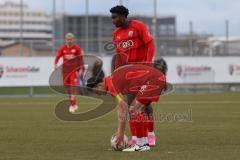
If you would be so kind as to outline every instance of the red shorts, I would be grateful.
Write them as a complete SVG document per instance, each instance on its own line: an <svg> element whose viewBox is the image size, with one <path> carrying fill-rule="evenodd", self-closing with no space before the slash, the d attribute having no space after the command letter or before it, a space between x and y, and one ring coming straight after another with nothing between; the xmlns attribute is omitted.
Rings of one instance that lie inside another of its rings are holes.
<svg viewBox="0 0 240 160"><path fill-rule="evenodd" d="M79 85L79 80L78 79L77 72L71 72L73 73L63 74L63 82L64 86L73 87L75 87Z"/></svg>

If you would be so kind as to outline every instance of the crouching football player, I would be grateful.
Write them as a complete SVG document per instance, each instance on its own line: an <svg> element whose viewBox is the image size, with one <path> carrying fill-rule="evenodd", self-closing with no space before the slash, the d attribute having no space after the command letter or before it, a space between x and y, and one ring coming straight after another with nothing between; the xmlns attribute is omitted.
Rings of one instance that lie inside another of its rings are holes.
<svg viewBox="0 0 240 160"><path fill-rule="evenodd" d="M131 119L134 119L136 136L136 144L132 145L122 151L130 152L135 151L146 151L151 150L148 143L147 132L147 127L148 117L145 111L145 107L149 106L153 102L157 102L159 99L159 97L166 85L166 79L164 75L161 70L157 69L152 66L139 64L130 64L120 67L102 81L97 79L89 79L87 86L94 89L97 93L104 93L104 90L108 92L117 99L118 103L118 127L116 135L117 135L117 143L120 144L124 141L123 140L127 118L128 113L130 113ZM129 95L127 94L132 94L136 95L128 110L128 104L124 100L124 96Z"/></svg>

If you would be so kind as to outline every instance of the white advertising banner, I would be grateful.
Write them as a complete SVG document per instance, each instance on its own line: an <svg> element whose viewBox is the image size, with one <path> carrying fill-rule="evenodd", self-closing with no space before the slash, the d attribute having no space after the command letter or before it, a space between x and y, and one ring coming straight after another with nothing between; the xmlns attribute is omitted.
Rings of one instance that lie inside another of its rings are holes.
<svg viewBox="0 0 240 160"><path fill-rule="evenodd" d="M198 58L184 57L180 58L180 57L176 58L176 57L172 58L168 57L164 59L167 61L167 62L169 70L168 69L168 74L167 78L170 83L185 84L190 84L197 83L195 84L204 83L240 83L240 57L213 57L215 58L210 57Z"/></svg>
<svg viewBox="0 0 240 160"><path fill-rule="evenodd" d="M240 83L240 57L217 57L213 58L209 57L200 58L182 57L164 57L168 64L168 72L167 76L168 82L175 84L182 84L217 83ZM53 65L54 57L28 57L14 58L0 57L0 87L11 86L49 86L49 78L53 70ZM111 57L103 57L103 68L106 75L110 74L111 66Z"/></svg>
<svg viewBox="0 0 240 160"><path fill-rule="evenodd" d="M49 57L45 57L31 58L27 57L15 58L0 57L0 86L47 86L49 83L49 77L53 70L53 58Z"/></svg>

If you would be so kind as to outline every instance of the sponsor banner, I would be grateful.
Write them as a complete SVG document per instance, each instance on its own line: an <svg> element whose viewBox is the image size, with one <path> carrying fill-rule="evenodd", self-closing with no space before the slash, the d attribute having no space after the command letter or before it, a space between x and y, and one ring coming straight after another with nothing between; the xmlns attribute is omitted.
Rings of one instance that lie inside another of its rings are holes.
<svg viewBox="0 0 240 160"><path fill-rule="evenodd" d="M168 68L169 68L167 77L169 82L171 83L184 84L189 84L212 83L240 83L240 57L213 57L215 58L209 57L199 58L183 57L179 58L181 57L176 58L176 57L171 58L166 56L165 60L166 60L168 64Z"/></svg>
<svg viewBox="0 0 240 160"><path fill-rule="evenodd" d="M210 57L202 58L180 57L164 57L168 64L168 71L167 78L168 82L175 84L191 84L214 83L240 83L240 57L216 57L212 58ZM54 57L27 57L15 58L0 57L0 87L9 86L49 86L49 78L53 70L53 65ZM109 75L111 71L111 57L103 57L103 70L105 71L105 75Z"/></svg>
<svg viewBox="0 0 240 160"><path fill-rule="evenodd" d="M53 58L46 57L32 58L25 57L17 58L9 58L1 57L0 60L0 86L46 86L50 83L48 83L50 74L53 70Z"/></svg>

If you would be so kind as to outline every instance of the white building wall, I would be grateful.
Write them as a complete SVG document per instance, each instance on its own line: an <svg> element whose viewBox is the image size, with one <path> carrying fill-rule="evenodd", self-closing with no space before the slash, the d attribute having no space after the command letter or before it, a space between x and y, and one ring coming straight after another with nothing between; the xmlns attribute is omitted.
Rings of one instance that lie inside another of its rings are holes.
<svg viewBox="0 0 240 160"><path fill-rule="evenodd" d="M48 40L52 38L52 17L41 11L32 10L25 5L23 7L23 38L26 39L31 39L35 40L40 39L46 39ZM5 39L19 39L20 35L20 18L21 20L20 13L20 5L12 2L5 2L4 4L0 4L0 38Z"/></svg>

